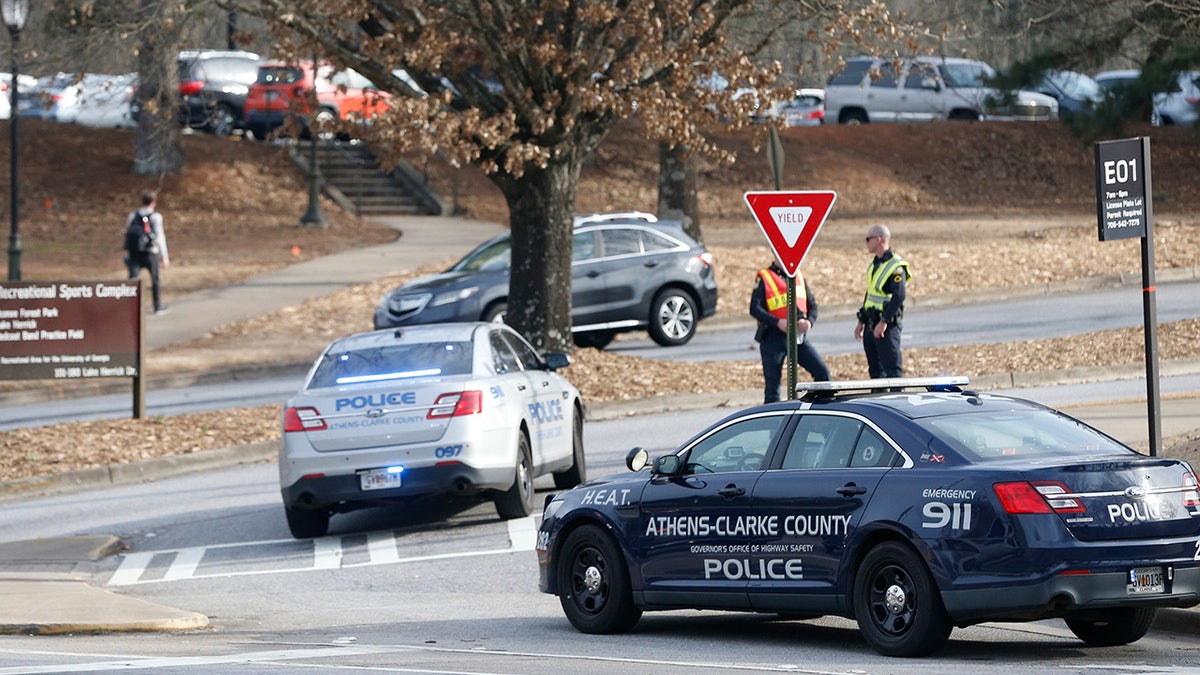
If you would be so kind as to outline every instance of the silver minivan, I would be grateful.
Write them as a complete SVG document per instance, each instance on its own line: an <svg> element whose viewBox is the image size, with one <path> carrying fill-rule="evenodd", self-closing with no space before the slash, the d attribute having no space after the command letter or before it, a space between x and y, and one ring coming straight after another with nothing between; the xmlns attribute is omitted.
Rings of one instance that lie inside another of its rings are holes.
<svg viewBox="0 0 1200 675"><path fill-rule="evenodd" d="M892 59L865 56L846 59L844 68L830 78L826 88L826 123L857 124L885 122L943 120L1002 120L1041 121L1058 119L1058 101L1046 95L1027 91L1015 91L1011 101L1006 101L1003 93L985 84L997 73L985 62L959 58L927 56Z"/></svg>

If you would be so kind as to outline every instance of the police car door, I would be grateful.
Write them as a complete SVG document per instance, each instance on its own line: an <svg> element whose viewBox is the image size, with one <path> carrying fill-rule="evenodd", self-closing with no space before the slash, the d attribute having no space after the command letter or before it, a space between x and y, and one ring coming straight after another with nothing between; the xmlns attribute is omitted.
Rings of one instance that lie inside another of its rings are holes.
<svg viewBox="0 0 1200 675"><path fill-rule="evenodd" d="M641 577L645 601L650 604L716 608L747 608L746 581L756 573L751 566L750 545L759 525L751 506L752 491L789 415L784 412L743 416L711 431L679 453L683 466L681 474L653 478L645 485L640 504L640 520L631 530L631 547Z"/></svg>
<svg viewBox="0 0 1200 675"><path fill-rule="evenodd" d="M532 425L534 461L536 466L568 456L573 452L572 426L573 422L567 391L560 385L561 378L543 367L544 360L524 339L514 332L504 331L503 336L519 360L531 387L532 400L528 405L528 416Z"/></svg>
<svg viewBox="0 0 1200 675"><path fill-rule="evenodd" d="M769 518L769 526L752 541L751 566L761 573L749 582L748 594L755 610L820 612L829 613L836 611L837 576L849 537L885 472L900 456L871 426L858 417L809 411L800 417L782 450L782 458L756 482L753 497L755 512Z"/></svg>
<svg viewBox="0 0 1200 675"><path fill-rule="evenodd" d="M491 387L491 395L504 409L502 415L490 421L500 424L503 429L518 428L522 418L529 420L533 460L535 465L539 463L541 430L539 422L529 413L534 409L536 401L536 390L529 376L523 368L520 360L510 345L501 334L501 329L491 329L487 335L492 354L495 385Z"/></svg>

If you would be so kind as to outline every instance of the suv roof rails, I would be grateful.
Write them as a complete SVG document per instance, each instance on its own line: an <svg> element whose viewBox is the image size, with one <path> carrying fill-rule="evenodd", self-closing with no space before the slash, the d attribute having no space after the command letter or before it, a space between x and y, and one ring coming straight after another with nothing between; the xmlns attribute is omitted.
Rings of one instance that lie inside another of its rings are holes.
<svg viewBox="0 0 1200 675"><path fill-rule="evenodd" d="M627 222L631 221L640 222L658 222L657 217L651 213L636 211L598 213L575 215L573 222L573 226L578 226L583 224L601 222Z"/></svg>
<svg viewBox="0 0 1200 675"><path fill-rule="evenodd" d="M256 53L244 50L214 49L200 48L202 49L186 49L179 52L178 59L191 59L224 56L243 56L261 59L260 55Z"/></svg>
<svg viewBox="0 0 1200 675"><path fill-rule="evenodd" d="M888 378L861 380L838 381L804 382L797 384L796 391L822 397L831 397L841 393L856 391L878 392L899 391L905 389L922 388L928 391L961 391L961 387L969 385L969 378L965 376L938 376L934 377Z"/></svg>

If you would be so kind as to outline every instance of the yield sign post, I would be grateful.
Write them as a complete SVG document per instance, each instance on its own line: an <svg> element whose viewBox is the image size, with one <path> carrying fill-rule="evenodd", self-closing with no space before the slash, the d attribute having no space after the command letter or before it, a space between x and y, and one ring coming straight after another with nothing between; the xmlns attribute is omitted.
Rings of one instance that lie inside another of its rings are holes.
<svg viewBox="0 0 1200 675"><path fill-rule="evenodd" d="M836 193L832 191L747 191L744 198L787 276L788 332L788 400L795 400L797 379L796 370L797 355L795 274L836 200Z"/></svg>

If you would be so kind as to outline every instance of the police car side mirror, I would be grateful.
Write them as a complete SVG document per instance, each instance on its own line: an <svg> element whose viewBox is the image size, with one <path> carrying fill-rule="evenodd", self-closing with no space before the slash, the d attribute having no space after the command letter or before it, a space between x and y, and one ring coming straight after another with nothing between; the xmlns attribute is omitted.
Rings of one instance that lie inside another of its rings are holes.
<svg viewBox="0 0 1200 675"><path fill-rule="evenodd" d="M563 353L554 352L545 354L545 364L546 368L552 371L569 366L570 362L569 356Z"/></svg>
<svg viewBox="0 0 1200 675"><path fill-rule="evenodd" d="M626 466L632 471L636 472L641 470L646 467L649 461L648 452L640 447L635 447L629 451L626 457Z"/></svg>
<svg viewBox="0 0 1200 675"><path fill-rule="evenodd" d="M677 455L671 454L657 458L654 463L653 474L663 476L670 476L677 475L681 472L682 466L680 459Z"/></svg>

